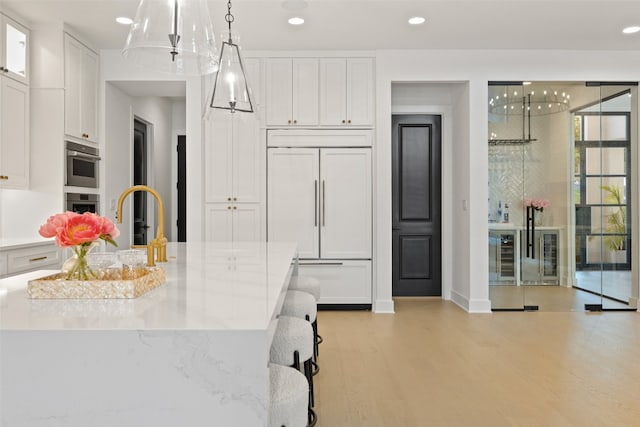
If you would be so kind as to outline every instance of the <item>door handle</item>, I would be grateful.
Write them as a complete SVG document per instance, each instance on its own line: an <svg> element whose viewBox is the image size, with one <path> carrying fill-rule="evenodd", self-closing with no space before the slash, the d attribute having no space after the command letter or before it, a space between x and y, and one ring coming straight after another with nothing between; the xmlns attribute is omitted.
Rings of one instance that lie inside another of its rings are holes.
<svg viewBox="0 0 640 427"><path fill-rule="evenodd" d="M326 224L325 204L326 203L325 196L325 180L323 180L322 183L322 226L325 226Z"/></svg>
<svg viewBox="0 0 640 427"><path fill-rule="evenodd" d="M318 223L318 181L314 179L314 227L317 227Z"/></svg>

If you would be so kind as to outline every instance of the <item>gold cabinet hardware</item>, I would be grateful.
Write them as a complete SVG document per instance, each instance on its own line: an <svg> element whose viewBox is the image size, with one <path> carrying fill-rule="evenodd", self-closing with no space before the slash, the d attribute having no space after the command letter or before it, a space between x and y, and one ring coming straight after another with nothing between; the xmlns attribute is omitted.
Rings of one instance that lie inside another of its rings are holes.
<svg viewBox="0 0 640 427"><path fill-rule="evenodd" d="M348 120L348 124L351 124L351 120Z"/></svg>
<svg viewBox="0 0 640 427"><path fill-rule="evenodd" d="M45 260L49 257L46 256L40 256L42 257L38 257L29 259L29 262L35 262Z"/></svg>
<svg viewBox="0 0 640 427"><path fill-rule="evenodd" d="M291 124L292 121L290 120L288 120L288 124Z"/></svg>
<svg viewBox="0 0 640 427"><path fill-rule="evenodd" d="M227 200L230 201L233 199L230 197L228 197Z"/></svg>
<svg viewBox="0 0 640 427"><path fill-rule="evenodd" d="M294 120L293 123L296 124L297 124L297 120Z"/></svg>
<svg viewBox="0 0 640 427"><path fill-rule="evenodd" d="M238 208L235 206L233 206L233 210L236 210Z"/></svg>
<svg viewBox="0 0 640 427"><path fill-rule="evenodd" d="M237 201L237 198L235 197L233 197L233 201Z"/></svg>
<svg viewBox="0 0 640 427"><path fill-rule="evenodd" d="M342 124L345 124L346 121L344 120L342 120Z"/></svg>
<svg viewBox="0 0 640 427"><path fill-rule="evenodd" d="M231 209L231 206L228 206L227 209Z"/></svg>

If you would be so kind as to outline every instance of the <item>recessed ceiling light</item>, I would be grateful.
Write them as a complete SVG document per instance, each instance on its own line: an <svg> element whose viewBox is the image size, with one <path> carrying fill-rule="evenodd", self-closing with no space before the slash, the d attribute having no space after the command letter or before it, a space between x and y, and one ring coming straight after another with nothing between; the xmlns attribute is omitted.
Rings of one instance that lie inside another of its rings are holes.
<svg viewBox="0 0 640 427"><path fill-rule="evenodd" d="M635 33L640 31L640 26L630 26L623 29L622 32L626 34L630 34Z"/></svg>
<svg viewBox="0 0 640 427"><path fill-rule="evenodd" d="M425 18L418 16L414 17L413 17L408 20L408 23L412 25L419 25L424 23L425 22Z"/></svg>
<svg viewBox="0 0 640 427"><path fill-rule="evenodd" d="M303 18L297 17L293 17L288 20L288 22L289 24L294 25L301 25L305 22Z"/></svg>
<svg viewBox="0 0 640 427"><path fill-rule="evenodd" d="M130 18L126 17L117 17L116 20L117 23L124 25L131 25L133 22L134 21Z"/></svg>

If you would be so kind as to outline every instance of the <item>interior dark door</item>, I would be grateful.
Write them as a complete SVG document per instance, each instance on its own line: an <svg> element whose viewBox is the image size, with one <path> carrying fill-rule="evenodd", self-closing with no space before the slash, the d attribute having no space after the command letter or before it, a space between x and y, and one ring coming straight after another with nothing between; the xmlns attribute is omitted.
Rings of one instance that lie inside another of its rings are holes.
<svg viewBox="0 0 640 427"><path fill-rule="evenodd" d="M134 120L134 136L133 159L133 171L134 185L147 185L147 125L139 120ZM133 240L135 245L147 245L147 231L149 227L147 224L147 192L137 191L133 195L134 199L133 230Z"/></svg>
<svg viewBox="0 0 640 427"><path fill-rule="evenodd" d="M178 137L177 154L177 178L178 176L177 188L178 208L177 212L178 220L177 218L178 240L180 242L187 242L186 231L186 135L179 135Z"/></svg>
<svg viewBox="0 0 640 427"><path fill-rule="evenodd" d="M441 276L441 168L440 164L441 150L441 117L437 115L393 115L392 120L393 137L392 141L393 229L393 296L438 296L442 295Z"/></svg>

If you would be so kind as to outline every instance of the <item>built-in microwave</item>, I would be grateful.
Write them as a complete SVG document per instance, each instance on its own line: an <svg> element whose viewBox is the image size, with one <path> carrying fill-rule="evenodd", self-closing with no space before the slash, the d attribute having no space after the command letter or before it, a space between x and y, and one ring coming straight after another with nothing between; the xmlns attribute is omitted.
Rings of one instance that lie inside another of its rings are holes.
<svg viewBox="0 0 640 427"><path fill-rule="evenodd" d="M66 144L66 186L72 186L98 188L98 163L100 159L99 154L99 149L85 145L67 141Z"/></svg>
<svg viewBox="0 0 640 427"><path fill-rule="evenodd" d="M78 213L82 213L89 212L99 214L99 195L95 194L67 193L66 196L66 210Z"/></svg>

